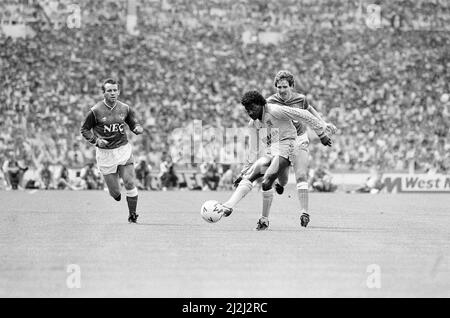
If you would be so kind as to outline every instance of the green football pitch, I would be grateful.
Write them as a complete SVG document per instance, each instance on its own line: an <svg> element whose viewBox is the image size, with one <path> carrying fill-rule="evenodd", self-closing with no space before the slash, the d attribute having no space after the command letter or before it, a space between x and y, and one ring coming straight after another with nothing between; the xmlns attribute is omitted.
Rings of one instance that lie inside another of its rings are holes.
<svg viewBox="0 0 450 318"><path fill-rule="evenodd" d="M274 196L269 231L260 232L254 231L262 204L261 194L254 190L238 206L230 217L221 219L218 223L210 224L201 219L199 211L202 203L210 199L225 201L231 192L178 191L174 192L140 192L138 207L140 224L128 224L126 200L117 203L103 191L18 191L0 192L0 297L162 297L166 298L187 297L274 297L450 297L449 235L450 219L450 196L445 194L310 194L311 222L307 228L300 227L297 198L295 192L287 190L283 196Z"/></svg>

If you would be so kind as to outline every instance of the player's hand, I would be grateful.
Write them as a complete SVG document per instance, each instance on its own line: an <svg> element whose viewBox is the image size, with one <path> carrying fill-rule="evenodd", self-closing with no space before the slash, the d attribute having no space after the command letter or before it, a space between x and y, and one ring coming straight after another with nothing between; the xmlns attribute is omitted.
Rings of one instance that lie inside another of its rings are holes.
<svg viewBox="0 0 450 318"><path fill-rule="evenodd" d="M233 186L236 188L237 188L239 184L242 180L242 175L241 175L233 182Z"/></svg>
<svg viewBox="0 0 450 318"><path fill-rule="evenodd" d="M334 124L330 123L327 123L326 125L325 132L329 135L333 135L337 132L337 128Z"/></svg>
<svg viewBox="0 0 450 318"><path fill-rule="evenodd" d="M96 142L96 145L99 147L105 147L109 142L104 139L100 138L98 138Z"/></svg>
<svg viewBox="0 0 450 318"><path fill-rule="evenodd" d="M145 131L144 130L142 126L138 126L132 131L137 135L141 134Z"/></svg>
<svg viewBox="0 0 450 318"><path fill-rule="evenodd" d="M330 137L326 134L325 133L319 136L321 142L324 146L328 146L331 147L332 145L332 141Z"/></svg>

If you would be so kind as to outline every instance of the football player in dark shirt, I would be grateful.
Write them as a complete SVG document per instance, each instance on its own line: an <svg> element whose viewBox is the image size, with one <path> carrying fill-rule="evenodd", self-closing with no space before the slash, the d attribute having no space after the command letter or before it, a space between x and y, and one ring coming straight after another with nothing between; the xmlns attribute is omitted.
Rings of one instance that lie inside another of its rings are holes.
<svg viewBox="0 0 450 318"><path fill-rule="evenodd" d="M309 152L308 148L309 142L305 124L299 121L293 121L295 127L297 131L297 136L295 144L295 154L292 164L294 169L296 180L296 184L301 211L300 221L302 226L307 227L310 218L309 213L308 179ZM287 106L307 110L320 121L324 122L320 115L308 101L305 95L299 93L294 91L295 82L294 77L289 71L281 70L276 75L274 81L274 85L278 92L268 98L266 102L282 106ZM331 135L336 133L336 127L330 123L325 123L327 132ZM280 186L275 184L276 188Z"/></svg>
<svg viewBox="0 0 450 318"><path fill-rule="evenodd" d="M121 192L119 178L122 178L126 192L127 202L129 210L129 216L128 221L136 224L138 216L136 212L138 197L138 192L135 181L134 159L131 145L128 141L125 129L125 123L132 132L138 135L143 133L144 129L136 120L135 112L126 104L118 100L120 94L120 90L118 82L112 79L107 79L102 86L104 100L97 103L91 108L84 120L80 131L83 137L90 143L96 146L96 158L98 167L104 178L110 194L115 200L120 201L121 197Z"/></svg>

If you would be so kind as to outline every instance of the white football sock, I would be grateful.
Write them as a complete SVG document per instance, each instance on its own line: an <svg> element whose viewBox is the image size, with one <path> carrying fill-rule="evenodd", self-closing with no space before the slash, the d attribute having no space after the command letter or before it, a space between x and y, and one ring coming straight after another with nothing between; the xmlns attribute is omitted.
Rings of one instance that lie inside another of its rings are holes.
<svg viewBox="0 0 450 318"><path fill-rule="evenodd" d="M229 199L229 200L224 203L225 206L232 208L242 199L251 191L253 187L253 183L251 182L247 179L243 179L239 184L238 186L232 195Z"/></svg>
<svg viewBox="0 0 450 318"><path fill-rule="evenodd" d="M263 217L267 217L268 218L270 211L271 206L274 195L274 189L272 188L266 191L262 191L263 202L262 215Z"/></svg>
<svg viewBox="0 0 450 318"><path fill-rule="evenodd" d="M309 210L308 203L309 198L308 195L308 183L306 182L300 182L298 183L297 184L297 191L298 197L300 204L301 212L304 213L309 213L308 210Z"/></svg>

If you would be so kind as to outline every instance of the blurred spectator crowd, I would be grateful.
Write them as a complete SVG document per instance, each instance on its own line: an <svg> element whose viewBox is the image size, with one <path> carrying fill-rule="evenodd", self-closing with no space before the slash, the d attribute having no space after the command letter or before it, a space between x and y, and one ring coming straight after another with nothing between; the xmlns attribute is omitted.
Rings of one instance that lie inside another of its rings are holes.
<svg viewBox="0 0 450 318"><path fill-rule="evenodd" d="M296 77L296 90L307 95L312 105L339 128L332 149L321 146L313 135L310 150L313 161L322 163L330 171L367 171L375 165L384 171L450 172L450 115L450 27L450 2L437 0L423 1L398 0L394 1L264 0L253 1L159 0L58 1L8 0L0 3L0 22L9 24L12 20L26 23L31 29L30 36L14 38L0 31L0 78L3 85L0 96L0 164L13 160L39 172L46 164L69 167L80 172L95 160L93 147L80 138L79 130L82 119L92 105L102 98L100 87L103 79L113 77L121 81L121 99L135 108L148 133L140 136L130 136L135 155L160 174L164 189L180 181L170 176L170 168L164 165L166 153L172 153L175 146L173 132L199 119L205 126L227 128L244 126L248 119L238 102L244 90L257 89L267 96L274 93L272 78L280 68L290 70ZM217 175L201 164L187 165L183 163L178 168L195 168L209 180L200 186L216 188L226 169ZM76 27L63 24L79 12L81 25ZM217 165L221 160L218 154L211 162ZM130 21L137 21L130 32ZM380 12L375 9L370 4L378 5Z"/></svg>

